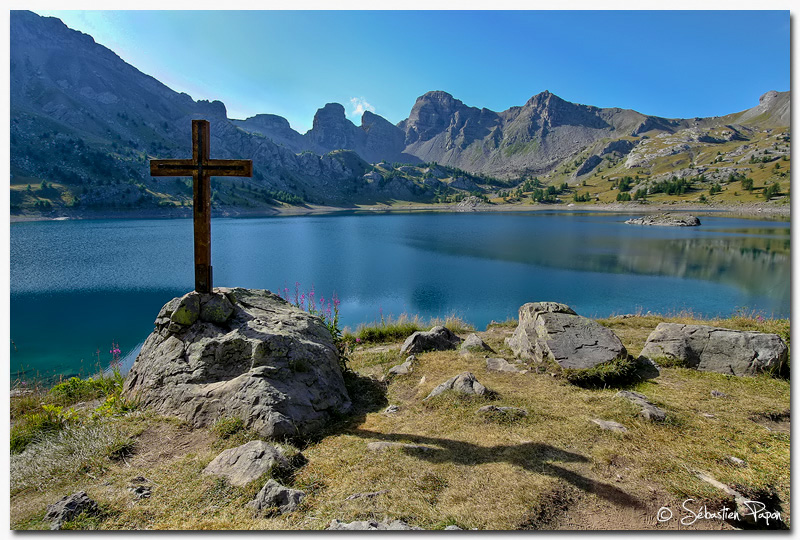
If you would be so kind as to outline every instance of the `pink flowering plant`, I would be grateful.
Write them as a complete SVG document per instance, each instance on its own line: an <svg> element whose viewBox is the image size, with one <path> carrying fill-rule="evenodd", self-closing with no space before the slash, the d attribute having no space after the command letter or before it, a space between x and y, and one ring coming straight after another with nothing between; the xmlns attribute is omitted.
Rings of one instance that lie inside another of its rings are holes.
<svg viewBox="0 0 800 540"><path fill-rule="evenodd" d="M351 339L344 336L340 327L340 308L341 302L335 291L328 299L321 295L318 297L313 283L309 291L302 291L300 282L295 282L294 295L290 298L290 292L288 287L284 286L282 290L282 297L286 301L302 310L306 311L310 314L319 317L328 329L339 352L340 364L343 370L347 369L346 364L347 359L354 346Z"/></svg>

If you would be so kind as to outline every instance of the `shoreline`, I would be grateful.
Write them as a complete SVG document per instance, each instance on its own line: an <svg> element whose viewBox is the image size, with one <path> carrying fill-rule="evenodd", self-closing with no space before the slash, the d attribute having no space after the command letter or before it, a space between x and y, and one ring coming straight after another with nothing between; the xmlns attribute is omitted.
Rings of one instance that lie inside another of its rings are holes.
<svg viewBox="0 0 800 540"><path fill-rule="evenodd" d="M791 217L791 206L787 204L748 203L737 205L713 204L690 204L673 202L656 204L644 203L582 204L511 204L495 205L487 204L474 206L414 204L402 205L369 205L345 207L327 206L296 206L250 210L244 209L227 209L212 211L212 218L237 218L279 217L346 213L387 213L420 212L462 213L487 212L598 212L647 214L663 212L691 212L701 215L722 214L745 217ZM35 215L10 215L10 223L41 221L63 221L105 219L185 219L193 217L191 208L179 209L159 209L104 211L91 211L59 216Z"/></svg>

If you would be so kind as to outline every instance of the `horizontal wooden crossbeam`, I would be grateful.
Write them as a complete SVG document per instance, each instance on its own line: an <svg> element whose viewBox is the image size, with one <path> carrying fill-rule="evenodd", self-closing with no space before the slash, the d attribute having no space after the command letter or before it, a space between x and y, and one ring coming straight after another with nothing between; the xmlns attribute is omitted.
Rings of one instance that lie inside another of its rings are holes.
<svg viewBox="0 0 800 540"><path fill-rule="evenodd" d="M228 160L216 159L208 160L204 163L198 164L193 161L188 159L182 160L173 160L165 159L163 160L151 160L150 165L150 170L151 176L190 176L196 173L201 173L206 172L210 176L229 176L252 177L252 160Z"/></svg>

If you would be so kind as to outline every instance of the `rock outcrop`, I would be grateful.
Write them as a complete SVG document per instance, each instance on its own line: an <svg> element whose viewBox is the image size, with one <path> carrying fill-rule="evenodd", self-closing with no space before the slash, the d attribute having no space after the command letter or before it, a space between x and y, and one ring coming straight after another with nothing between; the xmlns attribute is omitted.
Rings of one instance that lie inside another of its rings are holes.
<svg viewBox="0 0 800 540"><path fill-rule="evenodd" d="M197 426L206 426L223 417L241 418L247 427L266 437L304 436L323 426L332 416L348 411L350 403L338 361L338 354L330 333L321 320L297 308L267 290L231 289L220 288L209 294L190 293L167 303L161 310L155 323L156 329L147 339L126 380L122 395L162 414L178 416Z"/></svg>
<svg viewBox="0 0 800 540"><path fill-rule="evenodd" d="M648 338L640 356L656 363L676 364L701 370L736 375L754 375L758 373L778 371L788 359L788 348L779 335L747 331L739 331L702 325L688 325L672 323L660 323Z"/></svg>
<svg viewBox="0 0 800 540"><path fill-rule="evenodd" d="M555 362L563 368L584 369L615 360L628 358L628 354L623 344L613 332L592 320L578 315L568 306L552 302L525 303L519 310L519 323L513 335L505 341L518 357L539 362L549 360Z"/></svg>
<svg viewBox="0 0 800 540"><path fill-rule="evenodd" d="M59 530L63 526L65 522L72 520L84 513L95 513L99 510L97 503L89 497L85 491L80 491L71 495L66 496L57 502L47 506L47 508L44 520L49 521L51 530Z"/></svg>
<svg viewBox="0 0 800 540"><path fill-rule="evenodd" d="M401 348L401 353L408 354L416 354L428 351L441 350L450 350L454 349L463 341L451 331L443 326L436 326L427 332L419 331L415 332L405 340Z"/></svg>
<svg viewBox="0 0 800 540"><path fill-rule="evenodd" d="M651 226L667 226L678 227L697 226L701 225L700 221L697 217L687 214L676 214L667 212L658 214L650 215L639 218L633 218L625 221L626 224L644 225Z"/></svg>

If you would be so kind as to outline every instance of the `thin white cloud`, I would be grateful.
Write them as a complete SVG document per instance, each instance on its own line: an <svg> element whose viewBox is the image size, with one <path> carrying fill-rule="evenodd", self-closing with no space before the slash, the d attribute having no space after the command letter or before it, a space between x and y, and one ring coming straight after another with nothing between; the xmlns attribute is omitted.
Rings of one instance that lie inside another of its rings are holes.
<svg viewBox="0 0 800 540"><path fill-rule="evenodd" d="M352 118L360 119L365 111L375 112L375 108L370 104L366 100L364 97L354 97L350 99L350 101L353 108L349 115Z"/></svg>

